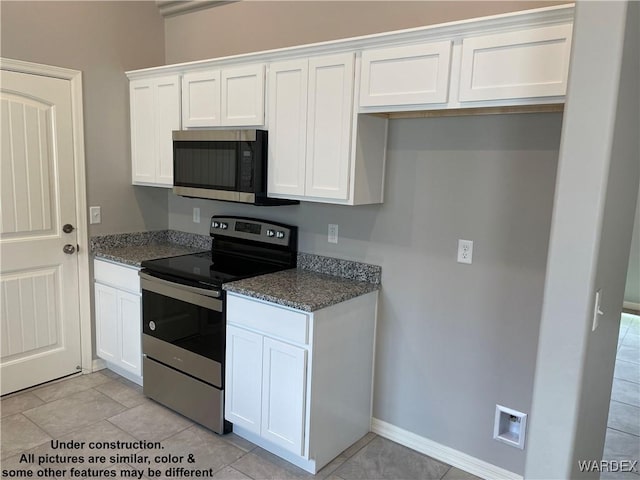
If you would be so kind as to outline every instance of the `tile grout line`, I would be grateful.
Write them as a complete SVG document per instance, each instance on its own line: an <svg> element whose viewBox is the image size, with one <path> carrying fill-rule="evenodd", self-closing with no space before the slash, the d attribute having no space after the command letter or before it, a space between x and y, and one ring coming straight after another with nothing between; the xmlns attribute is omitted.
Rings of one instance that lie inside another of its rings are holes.
<svg viewBox="0 0 640 480"><path fill-rule="evenodd" d="M51 439L56 438L52 435L45 429L41 427L21 412L15 415L20 415L37 428L42 431L51 438L45 441L31 447L25 450L21 450L14 455L10 455L10 457L21 454L25 452L41 446L51 441Z"/></svg>
<svg viewBox="0 0 640 480"><path fill-rule="evenodd" d="M440 478L440 480L441 480L451 471L453 467L451 465Z"/></svg>
<svg viewBox="0 0 640 480"><path fill-rule="evenodd" d="M629 435L640 439L640 435L638 435L615 428L607 425L607 428L615 431L619 433L621 433Z"/></svg>
<svg viewBox="0 0 640 480"><path fill-rule="evenodd" d="M619 400L612 398L611 398L610 402L616 402L626 406L629 406L634 407L640 409L640 405L631 404L624 401Z"/></svg>

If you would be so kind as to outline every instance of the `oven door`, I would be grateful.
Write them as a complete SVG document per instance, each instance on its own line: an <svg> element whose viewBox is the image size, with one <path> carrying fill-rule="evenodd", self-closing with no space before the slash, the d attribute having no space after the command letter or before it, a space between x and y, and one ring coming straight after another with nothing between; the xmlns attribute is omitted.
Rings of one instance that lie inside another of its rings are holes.
<svg viewBox="0 0 640 480"><path fill-rule="evenodd" d="M196 283L184 284L151 275L143 270L140 274L142 288L143 332L142 340L143 354L147 357L221 389L223 385L223 374L225 331L222 291L202 288Z"/></svg>

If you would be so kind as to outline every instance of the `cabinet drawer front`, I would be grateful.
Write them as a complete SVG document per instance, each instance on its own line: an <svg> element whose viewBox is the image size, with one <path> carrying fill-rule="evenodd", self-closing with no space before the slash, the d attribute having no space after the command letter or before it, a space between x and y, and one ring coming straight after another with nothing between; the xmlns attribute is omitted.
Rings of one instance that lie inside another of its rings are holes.
<svg viewBox="0 0 640 480"><path fill-rule="evenodd" d="M231 295L227 296L227 323L240 325L269 335L300 344L308 344L308 315L298 312Z"/></svg>
<svg viewBox="0 0 640 480"><path fill-rule="evenodd" d="M448 99L449 76L452 41L442 41L433 43L363 51L362 56L362 66L360 100L360 106L377 106L446 103Z"/></svg>
<svg viewBox="0 0 640 480"><path fill-rule="evenodd" d="M138 268L119 265L111 262L98 260L94 260L94 277L96 281L124 290L134 293L140 293L140 281L138 275Z"/></svg>
<svg viewBox="0 0 640 480"><path fill-rule="evenodd" d="M572 24L547 27L471 38L463 40L459 101L471 101L497 100L565 95L568 73L571 42Z"/></svg>

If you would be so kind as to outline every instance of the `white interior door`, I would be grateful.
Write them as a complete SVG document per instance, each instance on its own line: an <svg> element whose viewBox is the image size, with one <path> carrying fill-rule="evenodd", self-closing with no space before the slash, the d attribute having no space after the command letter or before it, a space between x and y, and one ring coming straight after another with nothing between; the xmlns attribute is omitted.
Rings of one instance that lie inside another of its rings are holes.
<svg viewBox="0 0 640 480"><path fill-rule="evenodd" d="M77 231L71 84L68 80L15 72L1 71L1 127L0 284L0 391L4 394L76 372L81 364L77 252L63 253L64 246L75 249L77 243ZM75 227L69 234L63 231L65 223Z"/></svg>

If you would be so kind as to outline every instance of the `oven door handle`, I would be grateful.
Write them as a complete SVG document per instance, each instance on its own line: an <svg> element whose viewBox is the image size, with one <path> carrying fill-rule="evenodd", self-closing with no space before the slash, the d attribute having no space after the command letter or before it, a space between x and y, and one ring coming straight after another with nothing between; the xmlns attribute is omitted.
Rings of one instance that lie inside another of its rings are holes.
<svg viewBox="0 0 640 480"><path fill-rule="evenodd" d="M139 272L141 280L141 288L152 292L189 303L195 304L203 307L222 312L222 301L217 298L221 296L221 292L216 290L203 289L161 279L145 273Z"/></svg>
<svg viewBox="0 0 640 480"><path fill-rule="evenodd" d="M199 288L174 282L156 277L139 271L139 275L141 279L155 282L159 283L183 290L189 291L198 294L210 297L218 298L221 296L221 292L218 290L212 290Z"/></svg>

